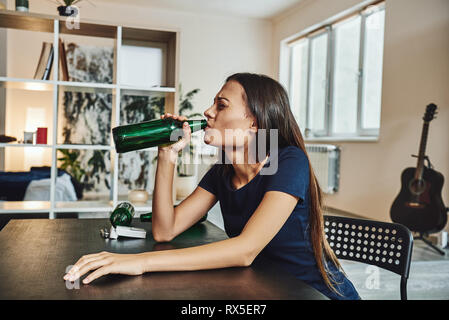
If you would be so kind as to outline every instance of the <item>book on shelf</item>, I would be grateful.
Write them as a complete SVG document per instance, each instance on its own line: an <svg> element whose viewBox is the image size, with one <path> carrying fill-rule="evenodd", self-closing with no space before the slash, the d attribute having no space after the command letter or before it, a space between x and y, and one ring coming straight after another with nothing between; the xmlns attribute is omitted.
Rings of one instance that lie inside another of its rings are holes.
<svg viewBox="0 0 449 320"><path fill-rule="evenodd" d="M37 67L35 72L34 79L45 80L49 80L53 61L53 57L54 53L53 44L48 42L43 42L42 47L41 53Z"/></svg>
<svg viewBox="0 0 449 320"><path fill-rule="evenodd" d="M61 75L61 80L65 81L69 81L69 74L68 70L66 53L65 49L65 45L63 41L64 40L59 39L59 56Z"/></svg>

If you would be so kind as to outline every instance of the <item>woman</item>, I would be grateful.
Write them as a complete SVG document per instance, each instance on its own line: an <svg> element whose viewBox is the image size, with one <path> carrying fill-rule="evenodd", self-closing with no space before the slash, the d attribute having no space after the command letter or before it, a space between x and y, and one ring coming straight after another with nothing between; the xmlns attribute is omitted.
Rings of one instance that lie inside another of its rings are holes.
<svg viewBox="0 0 449 320"><path fill-rule="evenodd" d="M241 73L230 76L215 98L211 107L204 112L208 122L204 139L206 143L220 148L222 157L204 176L192 194L174 208L172 200L172 189L174 168L178 153L190 141L190 128L184 123L184 137L172 145L159 148L153 203L152 233L155 240L159 242L169 241L193 225L219 201L227 234L229 239L191 248L157 251L138 254L114 254L106 252L83 256L63 279L74 281L89 271L95 270L82 281L86 284L107 273L117 273L135 275L153 271L197 270L251 265L255 260L274 259L286 270L316 288L331 299L359 299L359 295L352 284L340 270L340 264L326 241L323 229L322 194L306 153L303 139L297 124L291 112L287 94L277 81L262 75ZM258 133L261 128L277 133L277 148L270 150L272 135L267 133L261 142ZM170 117L185 121L185 117L167 114L161 117ZM268 170L273 164L276 170L268 174L261 174L263 170ZM251 153L263 141L266 147ZM228 139L229 132L238 132Z"/></svg>

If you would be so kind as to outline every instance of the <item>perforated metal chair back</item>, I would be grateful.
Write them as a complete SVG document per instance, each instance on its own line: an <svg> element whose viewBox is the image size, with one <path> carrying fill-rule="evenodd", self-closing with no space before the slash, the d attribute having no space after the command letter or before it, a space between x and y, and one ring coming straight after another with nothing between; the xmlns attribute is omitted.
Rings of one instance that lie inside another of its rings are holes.
<svg viewBox="0 0 449 320"><path fill-rule="evenodd" d="M324 215L324 226L326 237L337 258L342 259L356 261L380 267L401 275L401 280L400 291L402 300L407 300L407 294L406 286L410 267L413 244L413 237L409 229L400 224L361 219L350 218L337 216Z"/></svg>

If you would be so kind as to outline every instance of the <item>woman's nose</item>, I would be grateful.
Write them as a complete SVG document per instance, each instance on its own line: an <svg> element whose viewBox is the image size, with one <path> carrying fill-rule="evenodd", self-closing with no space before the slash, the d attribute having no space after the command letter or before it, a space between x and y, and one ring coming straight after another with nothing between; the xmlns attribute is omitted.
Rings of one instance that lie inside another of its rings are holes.
<svg viewBox="0 0 449 320"><path fill-rule="evenodd" d="M209 119L213 117L212 108L214 107L212 106L210 107L204 111L204 116Z"/></svg>

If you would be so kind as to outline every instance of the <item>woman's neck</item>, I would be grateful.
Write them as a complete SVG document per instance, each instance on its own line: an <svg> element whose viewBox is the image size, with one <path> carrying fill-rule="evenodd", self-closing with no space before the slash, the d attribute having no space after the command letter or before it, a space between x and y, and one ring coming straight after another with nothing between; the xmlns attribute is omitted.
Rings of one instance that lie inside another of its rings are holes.
<svg viewBox="0 0 449 320"><path fill-rule="evenodd" d="M266 160L266 158L263 162L254 164L233 164L234 174L232 178L234 183L239 186L245 185L246 184L252 180L258 173L262 168Z"/></svg>
<svg viewBox="0 0 449 320"><path fill-rule="evenodd" d="M254 178L263 167L268 159L268 156L260 162L256 162L255 159L249 159L248 153L246 151L243 155L244 150L237 150L233 149L232 154L227 153L226 155L228 159L233 159L232 164L234 171L232 178L233 184L237 188L246 184ZM237 159L245 159L243 160L237 161Z"/></svg>

